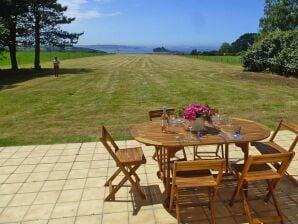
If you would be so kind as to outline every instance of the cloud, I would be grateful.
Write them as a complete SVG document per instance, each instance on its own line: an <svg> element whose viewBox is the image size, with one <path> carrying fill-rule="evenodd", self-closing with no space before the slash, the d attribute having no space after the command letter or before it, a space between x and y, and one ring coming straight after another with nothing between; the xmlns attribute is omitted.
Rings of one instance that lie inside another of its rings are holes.
<svg viewBox="0 0 298 224"><path fill-rule="evenodd" d="M89 19L102 17L106 17L117 16L121 14L120 12L102 13L95 10L84 9L84 8L88 3L88 1L86 0L58 0L59 3L63 6L67 6L68 8L65 14L70 17L74 17L77 19ZM99 1L106 2L112 0L96 0Z"/></svg>
<svg viewBox="0 0 298 224"><path fill-rule="evenodd" d="M118 16L122 14L121 12L113 12L111 13L99 13L99 17L105 17Z"/></svg>
<svg viewBox="0 0 298 224"><path fill-rule="evenodd" d="M103 3L108 3L114 1L112 0L95 0L96 2Z"/></svg>

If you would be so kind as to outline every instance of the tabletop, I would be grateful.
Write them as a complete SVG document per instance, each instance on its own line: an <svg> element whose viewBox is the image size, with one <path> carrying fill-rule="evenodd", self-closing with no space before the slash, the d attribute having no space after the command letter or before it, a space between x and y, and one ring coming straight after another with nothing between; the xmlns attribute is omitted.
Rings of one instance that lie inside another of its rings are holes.
<svg viewBox="0 0 298 224"><path fill-rule="evenodd" d="M197 137L196 133L191 133L191 137L189 130L188 132L182 124L168 127L168 132L163 133L161 129L161 125L160 121L149 121L136 125L131 129L131 133L134 139L140 142L148 145L152 145L170 147L201 145L223 144L232 143L239 143L257 141L265 139L270 136L270 130L266 127L258 122L236 118L232 118L229 124L218 124L214 127L209 125L206 128L206 134L202 137ZM241 128L241 133L240 137L234 137L231 130L235 125L239 125Z"/></svg>

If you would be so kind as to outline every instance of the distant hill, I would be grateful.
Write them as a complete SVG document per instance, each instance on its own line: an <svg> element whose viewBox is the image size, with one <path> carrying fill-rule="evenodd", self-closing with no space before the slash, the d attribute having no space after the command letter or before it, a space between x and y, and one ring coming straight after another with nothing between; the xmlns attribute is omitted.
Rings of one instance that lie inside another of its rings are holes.
<svg viewBox="0 0 298 224"><path fill-rule="evenodd" d="M89 48L83 47L73 47L75 46L68 48L65 50L72 51L78 51L83 52L98 53L108 53L106 52L101 50L97 50Z"/></svg>
<svg viewBox="0 0 298 224"><path fill-rule="evenodd" d="M84 47L73 46L71 47L62 48L56 47L41 47L41 51L50 52L54 52L52 51L59 52L68 52L66 51L75 52L79 52L96 53L107 53L107 52L100 50L98 50L90 48ZM30 47L18 47L18 51L22 51L29 52L34 51L34 48Z"/></svg>
<svg viewBox="0 0 298 224"><path fill-rule="evenodd" d="M153 51L154 53L163 54L185 54L185 52L183 51L174 50L170 50L164 47L156 47L158 48L154 48Z"/></svg>
<svg viewBox="0 0 298 224"><path fill-rule="evenodd" d="M169 50L164 47L156 47L158 48L154 48L153 51L153 52L158 53L171 53L173 52Z"/></svg>
<svg viewBox="0 0 298 224"><path fill-rule="evenodd" d="M131 54L142 54L159 53L152 50L156 48L161 48L161 47L146 45L148 46L141 46L123 45L103 44L100 44L96 45L76 45L76 47L80 47L84 48L91 49L108 52L109 53ZM162 50L166 49L168 53L174 54L189 53L194 49L201 50L199 51L213 50L217 50L219 46L178 46L180 45L174 46L166 46L168 45L162 47L165 48L160 50ZM160 53L163 51L159 52Z"/></svg>
<svg viewBox="0 0 298 224"><path fill-rule="evenodd" d="M118 45L112 45L108 44L110 45L78 45L78 47L82 47L92 49L103 51L110 53L124 53L133 54L148 53L152 53L152 48L150 47L136 46Z"/></svg>

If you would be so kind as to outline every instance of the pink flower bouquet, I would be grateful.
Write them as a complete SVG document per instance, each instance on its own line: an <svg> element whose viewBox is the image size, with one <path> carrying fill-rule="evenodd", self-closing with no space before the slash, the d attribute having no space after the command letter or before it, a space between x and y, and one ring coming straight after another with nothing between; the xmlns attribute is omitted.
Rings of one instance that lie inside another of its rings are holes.
<svg viewBox="0 0 298 224"><path fill-rule="evenodd" d="M208 106L204 106L199 104L192 103L194 104L191 104L185 109L183 114L185 119L190 120L197 120L195 119L201 117L207 120L211 119L210 118L210 108Z"/></svg>

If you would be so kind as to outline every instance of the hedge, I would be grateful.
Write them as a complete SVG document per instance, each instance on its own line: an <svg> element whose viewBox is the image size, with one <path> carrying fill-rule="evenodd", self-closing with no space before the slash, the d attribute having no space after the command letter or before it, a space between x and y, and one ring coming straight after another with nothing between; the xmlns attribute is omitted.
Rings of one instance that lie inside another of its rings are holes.
<svg viewBox="0 0 298 224"><path fill-rule="evenodd" d="M267 71L275 73L286 76L294 76L298 77L298 31L283 31L270 33L270 34L263 37L257 42L251 46L245 54L242 59L243 65L245 70L249 71L253 71L260 72Z"/></svg>

